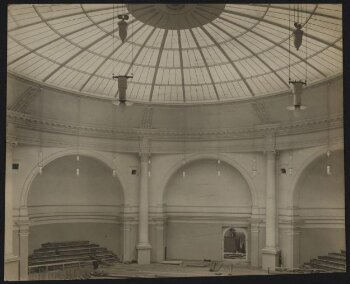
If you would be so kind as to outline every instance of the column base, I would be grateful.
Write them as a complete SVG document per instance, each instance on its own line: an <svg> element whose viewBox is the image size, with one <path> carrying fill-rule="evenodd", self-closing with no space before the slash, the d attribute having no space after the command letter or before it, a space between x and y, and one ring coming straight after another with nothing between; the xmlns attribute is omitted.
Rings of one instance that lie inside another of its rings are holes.
<svg viewBox="0 0 350 284"><path fill-rule="evenodd" d="M4 266L4 280L7 281L18 281L19 279L19 259L17 256L11 255L5 255Z"/></svg>
<svg viewBox="0 0 350 284"><path fill-rule="evenodd" d="M148 243L141 243L136 246L137 251L137 263L140 264L150 264L151 260L151 245Z"/></svg>
<svg viewBox="0 0 350 284"><path fill-rule="evenodd" d="M275 268L280 266L280 249L274 248L265 248L263 249L262 250L262 268L265 270L275 270Z"/></svg>

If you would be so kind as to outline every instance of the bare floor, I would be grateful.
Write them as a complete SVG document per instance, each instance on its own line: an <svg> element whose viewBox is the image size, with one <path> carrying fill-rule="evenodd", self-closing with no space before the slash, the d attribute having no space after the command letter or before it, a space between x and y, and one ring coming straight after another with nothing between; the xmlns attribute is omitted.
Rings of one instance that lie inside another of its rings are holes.
<svg viewBox="0 0 350 284"><path fill-rule="evenodd" d="M184 261L180 264L171 264L153 263L148 265L130 264L115 264L109 267L104 266L100 267L93 278L129 278L140 277L144 278L173 277L193 277L216 276L241 275L264 275L268 273L260 269L250 267L249 265L236 263L225 262L218 271L210 271L210 263L207 263L199 261Z"/></svg>

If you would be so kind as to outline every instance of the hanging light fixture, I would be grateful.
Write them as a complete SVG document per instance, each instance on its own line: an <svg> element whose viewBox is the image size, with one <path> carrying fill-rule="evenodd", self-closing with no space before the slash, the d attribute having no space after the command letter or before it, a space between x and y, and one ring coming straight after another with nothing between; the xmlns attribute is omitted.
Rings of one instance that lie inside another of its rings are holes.
<svg viewBox="0 0 350 284"><path fill-rule="evenodd" d="M297 51L298 51L302 43L303 35L304 33L302 29L302 25L300 23L296 22L295 21L294 25L296 29L293 31L294 41L294 45Z"/></svg>
<svg viewBox="0 0 350 284"><path fill-rule="evenodd" d="M293 174L293 154L291 151L289 154L289 171L288 169L289 175L291 175Z"/></svg>
<svg viewBox="0 0 350 284"><path fill-rule="evenodd" d="M182 163L183 170L182 173L183 179L186 175L185 166L186 163L185 158L183 158Z"/></svg>
<svg viewBox="0 0 350 284"><path fill-rule="evenodd" d="M148 168L148 176L151 177L151 155L149 152L148 165L149 165Z"/></svg>
<svg viewBox="0 0 350 284"><path fill-rule="evenodd" d="M327 156L327 160L326 171L327 175L331 175L332 174L331 172L330 157L330 151L328 150L326 154Z"/></svg>
<svg viewBox="0 0 350 284"><path fill-rule="evenodd" d="M42 174L43 168L43 152L41 151L39 151L38 164L38 170L40 175Z"/></svg>
<svg viewBox="0 0 350 284"><path fill-rule="evenodd" d="M219 178L221 175L220 167L221 161L219 158L217 161L217 174Z"/></svg>
<svg viewBox="0 0 350 284"><path fill-rule="evenodd" d="M115 177L117 173L117 165L116 148L116 140L114 136L115 132L113 131L115 131L116 113L116 108L112 106L111 105L111 109L112 113L111 112L112 120L112 125L113 149L112 168L112 173L113 177Z"/></svg>
<svg viewBox="0 0 350 284"><path fill-rule="evenodd" d="M114 178L115 177L117 172L116 165L116 160L115 153L113 153L112 168L113 166L112 170L112 174Z"/></svg>
<svg viewBox="0 0 350 284"><path fill-rule="evenodd" d="M252 164L252 176L255 177L257 173L257 155L255 141L255 132L254 135L252 142L253 155ZM255 127L255 131L256 133L256 129Z"/></svg>
<svg viewBox="0 0 350 284"><path fill-rule="evenodd" d="M127 81L129 78L133 78L133 40L131 40L131 56L132 54L131 63L131 76L126 74L124 75L114 75L114 73L113 72L112 78L113 80L117 79L118 83L118 90L117 94L119 94L112 103L115 105L120 106L123 111L125 108L125 106L129 106L133 104L127 100L126 92L127 88ZM117 16L117 17L122 20L118 22L119 31L119 35L121 39L121 40L124 44L127 34L128 23L125 21L129 19L129 15L125 13L127 11L123 11L125 12L122 14ZM114 4L113 6L113 31L114 29ZM113 40L113 50L115 50L114 47L114 37ZM125 9L125 5L124 8Z"/></svg>
<svg viewBox="0 0 350 284"><path fill-rule="evenodd" d="M122 42L124 42L127 36L128 23L126 22L129 18L130 17L126 14L121 14L123 15L118 15L118 19L120 19L122 20L118 22L119 31L119 35Z"/></svg>
<svg viewBox="0 0 350 284"><path fill-rule="evenodd" d="M289 84L292 84L292 105L288 106L287 109L290 110L296 111L305 110L307 107L304 105L302 105L301 98L302 93L303 89L303 86L306 85L306 81L291 81L290 79Z"/></svg>
<svg viewBox="0 0 350 284"><path fill-rule="evenodd" d="M304 32L302 29L301 18L302 8L301 4L295 4L294 7L294 25L295 29L293 31L294 42L294 46L296 49L298 51L302 44L302 43Z"/></svg>
<svg viewBox="0 0 350 284"><path fill-rule="evenodd" d="M77 165L76 170L76 176L79 177L80 173L79 163L80 159L80 157L78 153L76 156L76 161Z"/></svg>
<svg viewBox="0 0 350 284"><path fill-rule="evenodd" d="M78 117L78 123L77 140L77 147L76 164L76 176L79 177L80 175L79 161L80 161L79 149L80 147L80 115L81 101L81 97L79 94L78 101L78 109L77 113Z"/></svg>
<svg viewBox="0 0 350 284"><path fill-rule="evenodd" d="M76 157L76 161L77 165L76 170L76 176L78 176L79 178L80 172L79 164L80 158L79 153Z"/></svg>
<svg viewBox="0 0 350 284"><path fill-rule="evenodd" d="M257 161L255 156L252 161L252 173L253 177L255 177L257 173Z"/></svg>
<svg viewBox="0 0 350 284"><path fill-rule="evenodd" d="M118 91L119 95L117 99L112 102L115 105L123 107L124 106L128 106L132 105L132 103L127 101L126 98L127 83L127 79L132 78L134 77L132 76L124 75L116 76L113 74L112 78L114 79L118 79Z"/></svg>
<svg viewBox="0 0 350 284"><path fill-rule="evenodd" d="M291 60L291 50L290 52L291 44L291 37L294 36L294 46L298 51L301 46L304 33L301 29L302 27L301 20L301 16L302 8L301 10L298 3L297 6L294 10L294 25L295 29L291 33L291 9L289 9L289 61L288 69L289 73L289 85L291 86L292 94L292 104L286 108L292 111L295 117L300 117L300 110L305 110L307 107L304 105L302 105L302 95L304 86L307 84L307 39L306 37L305 50L305 73L302 75L299 69L295 69L293 73L291 70L292 69ZM292 80L291 78L291 73L298 79ZM307 30L306 20L304 24Z"/></svg>

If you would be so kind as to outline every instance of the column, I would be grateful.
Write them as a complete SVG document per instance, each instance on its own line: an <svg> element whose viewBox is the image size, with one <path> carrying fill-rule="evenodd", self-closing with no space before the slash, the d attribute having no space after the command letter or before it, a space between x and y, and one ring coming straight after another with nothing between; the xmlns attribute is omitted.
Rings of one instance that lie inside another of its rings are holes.
<svg viewBox="0 0 350 284"><path fill-rule="evenodd" d="M277 152L272 150L267 152L266 173L266 207L265 211L266 216L265 225L266 234L265 247L262 251L262 265L263 269L268 270L266 269L274 270L279 264L279 259L280 251L277 247L277 206L276 183L276 158Z"/></svg>
<svg viewBox="0 0 350 284"><path fill-rule="evenodd" d="M10 281L18 280L18 257L14 255L13 244L13 178L12 174L13 154L14 147L17 146L17 141L15 139L8 137L6 140L6 162L5 185L5 225L4 236L5 240L4 247L4 279Z"/></svg>
<svg viewBox="0 0 350 284"><path fill-rule="evenodd" d="M6 140L6 166L5 189L5 249L4 247L5 255L5 259L13 256L13 204L12 200L13 194L13 179L12 175L13 153L13 148L18 144L13 140Z"/></svg>
<svg viewBox="0 0 350 284"><path fill-rule="evenodd" d="M140 183L139 190L140 188L139 201L139 239L137 247L137 258L138 264L149 264L151 259L151 246L149 242L149 232L148 217L149 213L148 196L148 186L149 178L148 174L149 168L149 156L147 152L140 152Z"/></svg>
<svg viewBox="0 0 350 284"><path fill-rule="evenodd" d="M283 238L285 239L286 243L286 251L283 252L286 253L284 266L288 268L297 268L299 265L299 247L300 233L300 229L295 223L291 222L283 231L284 231Z"/></svg>
<svg viewBox="0 0 350 284"><path fill-rule="evenodd" d="M259 267L259 235L260 231L259 226L259 221L252 220L251 222L250 231L250 262L253 267Z"/></svg>
<svg viewBox="0 0 350 284"><path fill-rule="evenodd" d="M19 228L19 253L20 255L19 270L20 281L26 280L28 280L28 247L29 227L29 223L26 221L20 221L18 222Z"/></svg>

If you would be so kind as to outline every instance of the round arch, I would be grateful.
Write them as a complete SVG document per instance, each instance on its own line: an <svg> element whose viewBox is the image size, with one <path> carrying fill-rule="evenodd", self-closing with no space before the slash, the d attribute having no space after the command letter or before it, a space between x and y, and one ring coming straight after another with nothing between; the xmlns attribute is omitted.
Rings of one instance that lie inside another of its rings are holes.
<svg viewBox="0 0 350 284"><path fill-rule="evenodd" d="M328 149L331 151L335 152L336 151L340 151L344 150L344 146L340 144L336 144L329 147L323 147L319 150L314 153L304 160L302 164L300 166L290 187L288 192L289 192L288 200L290 200L290 205L294 210L296 204L295 199L297 195L297 192L298 184L303 177L305 176L307 168L310 165L319 158L327 153Z"/></svg>
<svg viewBox="0 0 350 284"><path fill-rule="evenodd" d="M111 161L100 153L90 149L79 149L79 151L75 148L65 149L51 154L43 158L43 165L44 167L57 159L65 156L76 155L78 154L82 156L86 156L97 160L105 164L108 168L113 169L112 161ZM21 194L20 201L20 207L24 209L28 207L27 206L28 194L33 181L38 174L38 170L36 166L34 166L27 177L24 183ZM122 178L117 172L116 178L117 177L122 187L122 191L124 202L125 204L127 196L125 193L125 183Z"/></svg>
<svg viewBox="0 0 350 284"><path fill-rule="evenodd" d="M241 174L247 183L249 188L252 200L252 208L256 207L258 201L255 184L252 179L247 170L243 167L236 161L230 157L224 154L220 154L220 160L225 163L234 168ZM160 187L160 201L162 205L163 203L165 190L168 183L172 176L180 169L184 166L183 162L184 161L180 160L173 165L168 171L165 175L161 182ZM206 154L203 153L199 154L193 154L189 156L186 156L186 165L195 161L207 159L213 160L217 160L218 158L217 154Z"/></svg>

